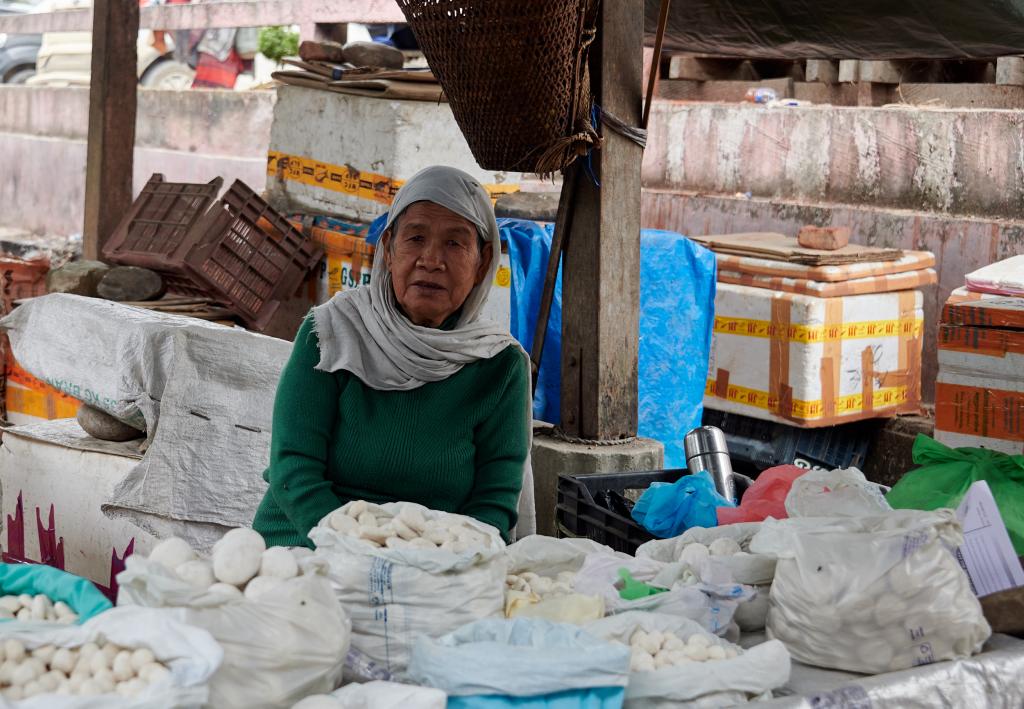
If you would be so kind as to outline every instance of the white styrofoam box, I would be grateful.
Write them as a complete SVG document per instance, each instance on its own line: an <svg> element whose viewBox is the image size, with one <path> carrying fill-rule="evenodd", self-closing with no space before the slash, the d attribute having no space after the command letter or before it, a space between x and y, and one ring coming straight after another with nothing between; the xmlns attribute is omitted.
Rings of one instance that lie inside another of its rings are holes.
<svg viewBox="0 0 1024 709"><path fill-rule="evenodd" d="M0 486L4 519L3 547L6 554L19 552L11 541L19 534L23 535L23 556L39 562L47 549L56 546L63 556L65 570L105 586L110 586L113 555L122 558L130 544L136 553L147 554L156 542L154 537L124 519L108 519L101 510L101 505L108 500L114 487L138 464L138 460L127 456L69 447L67 441L88 438L72 418L5 430L0 448ZM21 434L20 430L31 431L32 438Z"/></svg>
<svg viewBox="0 0 1024 709"><path fill-rule="evenodd" d="M518 190L520 173L490 172L478 167L447 103L395 100L350 95L286 85L278 88L268 153L267 198L279 210L331 214L346 219L369 222L387 209L399 185L427 166L441 164L459 168L474 176L494 193Z"/></svg>
<svg viewBox="0 0 1024 709"><path fill-rule="evenodd" d="M916 410L919 404L921 339L923 325L922 296L919 290L828 298L770 291L746 286L718 283L715 304L715 325L704 404L710 408L798 426L823 426L851 420ZM864 407L864 394L869 391L872 405ZM787 409L787 397L793 405Z"/></svg>

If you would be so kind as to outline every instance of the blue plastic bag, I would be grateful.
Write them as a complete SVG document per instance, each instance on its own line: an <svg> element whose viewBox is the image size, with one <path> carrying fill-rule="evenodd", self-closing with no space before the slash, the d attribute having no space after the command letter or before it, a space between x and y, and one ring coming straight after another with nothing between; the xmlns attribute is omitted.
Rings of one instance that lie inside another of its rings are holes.
<svg viewBox="0 0 1024 709"><path fill-rule="evenodd" d="M45 595L53 601L64 601L79 617L76 622L80 624L113 607L111 602L97 588L91 581L50 566L39 564L12 564L0 563L0 595L41 594Z"/></svg>
<svg viewBox="0 0 1024 709"><path fill-rule="evenodd" d="M709 472L703 471L692 475L685 475L674 483L652 483L636 503L632 511L632 518L656 537L667 538L678 536L691 527L717 527L717 507L736 507L734 503L718 493Z"/></svg>
<svg viewBox="0 0 1024 709"><path fill-rule="evenodd" d="M536 619L519 618L514 620L486 619L469 624L439 639L420 637L414 646L408 670L409 678L417 684L438 688L449 694L448 709L478 708L495 709L617 709L622 706L629 670L630 652L627 646L598 639L577 626Z"/></svg>

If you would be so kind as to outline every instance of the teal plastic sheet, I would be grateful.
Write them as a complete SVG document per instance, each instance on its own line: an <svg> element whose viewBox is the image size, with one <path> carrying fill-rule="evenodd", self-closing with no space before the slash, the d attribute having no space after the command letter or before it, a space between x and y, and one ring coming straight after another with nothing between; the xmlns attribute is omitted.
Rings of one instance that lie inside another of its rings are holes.
<svg viewBox="0 0 1024 709"><path fill-rule="evenodd" d="M101 613L112 608L112 604L96 587L91 581L43 564L12 564L0 563L0 595L43 594L55 602L63 600L79 617L77 622L80 624Z"/></svg>
<svg viewBox="0 0 1024 709"><path fill-rule="evenodd" d="M617 709L622 706L629 671L630 651L628 647L596 638L577 626L521 617L513 620L489 619L474 622L436 640L422 636L414 646L408 672L411 680L420 685L438 688L449 693L449 709L479 708L484 709Z"/></svg>

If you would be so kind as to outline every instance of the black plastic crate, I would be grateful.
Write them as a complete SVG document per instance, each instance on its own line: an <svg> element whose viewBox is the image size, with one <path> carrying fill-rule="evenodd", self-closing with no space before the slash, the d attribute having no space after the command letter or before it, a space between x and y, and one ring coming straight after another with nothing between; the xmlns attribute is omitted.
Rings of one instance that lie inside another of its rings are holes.
<svg viewBox="0 0 1024 709"><path fill-rule="evenodd" d="M804 429L705 408L702 424L719 427L725 435L734 469L749 473L756 473L776 465L796 464L802 467L844 468L853 467L863 468L872 441L880 425L877 421L863 421L816 429Z"/></svg>
<svg viewBox="0 0 1024 709"><path fill-rule="evenodd" d="M687 473L687 469L678 469L610 474L560 474L558 481L556 511L556 524L558 537L585 537L624 553L633 554L640 545L655 538L631 518L614 512L599 504L594 497L603 491L614 491L624 495L627 490L643 491L655 482L672 483Z"/></svg>

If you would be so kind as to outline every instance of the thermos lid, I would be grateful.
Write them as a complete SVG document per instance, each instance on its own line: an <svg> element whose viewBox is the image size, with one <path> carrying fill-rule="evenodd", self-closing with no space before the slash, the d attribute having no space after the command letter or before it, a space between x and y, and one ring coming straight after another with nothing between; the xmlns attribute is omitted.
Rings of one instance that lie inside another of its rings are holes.
<svg viewBox="0 0 1024 709"><path fill-rule="evenodd" d="M691 431L684 437L684 449L687 460L709 453L728 453L728 448L724 434L719 428L711 426L702 426Z"/></svg>

